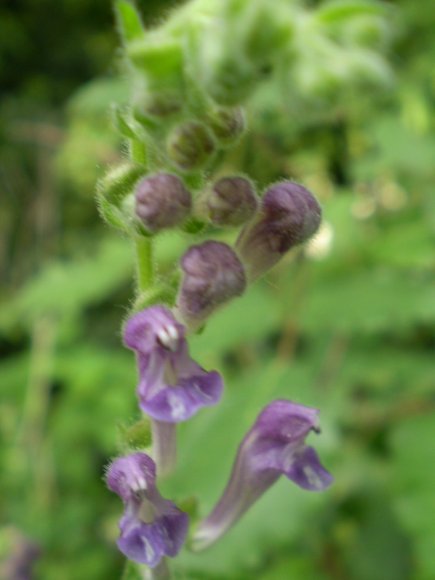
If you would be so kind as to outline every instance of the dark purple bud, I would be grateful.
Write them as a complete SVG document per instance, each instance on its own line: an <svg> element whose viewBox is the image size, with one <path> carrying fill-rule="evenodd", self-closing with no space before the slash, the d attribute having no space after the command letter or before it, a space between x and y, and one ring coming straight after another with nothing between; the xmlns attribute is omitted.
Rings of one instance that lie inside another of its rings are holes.
<svg viewBox="0 0 435 580"><path fill-rule="evenodd" d="M178 554L186 538L188 527L188 516L176 507L174 503L163 498L156 487L156 469L154 461L147 455L143 453L133 453L126 456L115 459L109 467L107 474L107 484L110 490L119 495L124 502L125 510L119 524L120 530L120 536L117 542L120 551L129 559L138 563L146 564L152 568L158 566L164 556L174 557Z"/></svg>
<svg viewBox="0 0 435 580"><path fill-rule="evenodd" d="M177 308L180 315L185 324L192 329L199 327L215 309L244 292L246 285L245 275L243 266L234 251L226 244L214 241L207 241L199 245L193 246L182 256L181 265L184 275L177 301Z"/></svg>
<svg viewBox="0 0 435 580"><path fill-rule="evenodd" d="M199 524L193 539L194 548L198 550L206 548L220 538L278 479L282 474L301 488L312 491L322 491L331 485L334 477L322 466L315 450L305 444L305 440L311 431L319 433L318 410L285 400L276 400L265 407L259 415L252 427L240 444L227 487L209 516Z"/></svg>
<svg viewBox="0 0 435 580"><path fill-rule="evenodd" d="M136 188L135 197L136 209L135 207L136 215L149 232L154 233L164 229L177 226L184 222L191 210L192 201L190 192L185 187L181 179L174 175L166 173L160 173L155 175L149 176L140 181Z"/></svg>
<svg viewBox="0 0 435 580"><path fill-rule="evenodd" d="M256 218L242 230L236 243L236 248L246 267L249 281L252 281L274 266L289 249L305 241L315 233L321 223L321 209L315 197L303 186L290 181L285 181L272 186L266 191Z"/></svg>
<svg viewBox="0 0 435 580"><path fill-rule="evenodd" d="M242 107L236 107L232 108L219 108L212 112L208 117L208 121L213 133L219 142L223 144L232 144L241 136L244 131L246 126L244 113Z"/></svg>
<svg viewBox="0 0 435 580"><path fill-rule="evenodd" d="M169 157L177 166L183 170L188 171L200 168L208 161L215 149L215 144L212 136L206 126L199 122L195 121L188 121L176 127L170 136L168 142L167 149Z"/></svg>
<svg viewBox="0 0 435 580"><path fill-rule="evenodd" d="M254 215L258 206L258 200L252 183L243 177L235 176L222 178L213 184L211 191L208 192L205 200L207 208L208 217L213 224L220 226L239 226L251 219Z"/></svg>

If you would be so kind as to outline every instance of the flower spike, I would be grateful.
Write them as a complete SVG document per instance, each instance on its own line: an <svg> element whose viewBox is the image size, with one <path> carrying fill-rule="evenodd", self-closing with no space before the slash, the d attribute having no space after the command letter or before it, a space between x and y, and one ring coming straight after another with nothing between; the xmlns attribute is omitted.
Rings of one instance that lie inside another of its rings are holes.
<svg viewBox="0 0 435 580"><path fill-rule="evenodd" d="M240 444L229 481L222 496L208 517L200 523L193 539L193 547L197 550L204 549L219 539L282 474L304 489L312 491L321 491L331 485L333 478L322 466L315 450L305 445L305 439L311 431L319 432L317 410L284 400L276 400L264 408L250 430Z"/></svg>

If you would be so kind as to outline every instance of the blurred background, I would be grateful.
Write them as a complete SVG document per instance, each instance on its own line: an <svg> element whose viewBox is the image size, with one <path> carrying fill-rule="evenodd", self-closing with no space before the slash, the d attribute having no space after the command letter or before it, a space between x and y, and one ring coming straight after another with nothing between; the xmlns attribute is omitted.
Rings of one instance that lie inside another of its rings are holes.
<svg viewBox="0 0 435 580"><path fill-rule="evenodd" d="M435 47L433 6L431 0L385 2L392 15L388 30L374 29L376 43L389 36L387 55L394 75L361 90L356 74L333 84L324 70L310 92L292 97L273 83L265 83L247 105L249 133L225 161L225 169L248 172L261 187L286 175L302 182L318 196L324 207L324 227L303 253L297 252L211 321L202 335L192 340L193 353L204 367L222 370L227 384L224 402L180 427L180 469L163 490L176 499L197 495L205 514L224 487L239 440L265 403L282 396L321 409L322 435L313 442L337 482L326 494L310 494L281 479L216 547L197 557L182 553L175 568L175 578L246 580L433 580L435 576L435 284L435 108ZM126 100L127 90L118 69L119 52L111 3L106 0L3 0L0 10L0 577L45 579L120 579L124 560L114 547L121 501L106 490L103 480L105 464L119 452L120 431L138 418L134 356L122 347L119 329L133 295L133 265L129 243L101 222L94 201L95 184L107 165L122 157L122 146L110 124L110 103ZM171 264L180 254L180 245L192 242L169 234L162 237L158 248L161 264ZM147 23L158 22L175 2L137 1Z"/></svg>

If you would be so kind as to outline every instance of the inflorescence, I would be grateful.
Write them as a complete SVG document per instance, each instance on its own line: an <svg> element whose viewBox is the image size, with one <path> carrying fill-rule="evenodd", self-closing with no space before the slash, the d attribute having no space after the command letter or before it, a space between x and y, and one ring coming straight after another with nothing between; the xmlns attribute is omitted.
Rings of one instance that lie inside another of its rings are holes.
<svg viewBox="0 0 435 580"><path fill-rule="evenodd" d="M245 134L246 120L243 105L267 72L275 68L302 72L301 64L310 60L318 66L318 76L313 75L312 92L331 68L323 65L318 47L328 39L326 23L334 20L324 12L304 12L303 8L286 0L277 0L272 11L269 0L194 0L175 12L172 18L157 28L146 31L134 6L125 0L117 1L118 23L124 46L124 64L132 86L130 106L113 109L115 125L129 147L129 159L109 171L99 184L97 195L102 218L131 238L135 245L137 264L137 295L132 312L124 326L124 345L135 352L139 378L137 389L139 407L150 426L152 440L114 460L107 469L107 487L120 496L126 508L120 522L119 548L130 561L156 569L166 567L165 557L175 557L186 541L190 517L158 492L157 483L161 476L170 474L176 465L176 425L220 402L225 383L217 370L204 370L189 354L188 335L201 330L215 311L246 292L253 283L277 264L288 252L314 236L321 222L321 208L313 194L303 185L284 178L258 192L250 176L217 173L220 158ZM282 474L305 490L322 491L331 484L332 478L306 440L311 433L319 433L318 410L285 399L270 402L261 412L239 446L227 486L209 515L193 524L190 545L193 550L202 550L217 541ZM170 228L196 238L180 258L176 271L163 280L154 274L153 239ZM342 71L340 81L353 74L352 62L360 63L358 42L346 39L348 72ZM336 45L329 47L328 56L339 53L341 28L335 28ZM319 43L306 43L311 29ZM324 84L332 86L329 77Z"/></svg>

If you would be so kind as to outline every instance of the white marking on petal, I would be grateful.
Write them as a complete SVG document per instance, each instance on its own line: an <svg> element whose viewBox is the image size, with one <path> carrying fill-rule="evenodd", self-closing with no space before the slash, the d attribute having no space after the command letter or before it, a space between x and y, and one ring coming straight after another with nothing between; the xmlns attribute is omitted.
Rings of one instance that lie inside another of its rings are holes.
<svg viewBox="0 0 435 580"><path fill-rule="evenodd" d="M161 328L158 333L158 337L162 345L174 352L177 350L179 338L179 334L176 327L173 325L168 325L168 326Z"/></svg>
<svg viewBox="0 0 435 580"><path fill-rule="evenodd" d="M133 481L131 485L131 487L134 492L138 492L147 489L147 484L145 478L138 476Z"/></svg>
<svg viewBox="0 0 435 580"><path fill-rule="evenodd" d="M306 477L308 481L311 486L317 489L321 489L323 486L322 482L320 478L317 473L313 470L311 466L305 466L303 469L304 474Z"/></svg>
<svg viewBox="0 0 435 580"><path fill-rule="evenodd" d="M212 396L201 389L200 383L194 381L194 382L191 383L191 389L195 391L199 394L202 399L206 400L210 400L213 398Z"/></svg>
<svg viewBox="0 0 435 580"><path fill-rule="evenodd" d="M140 477L138 479L139 486L140 484L140 489L146 490L147 488L147 483L145 479L146 478Z"/></svg>
<svg viewBox="0 0 435 580"><path fill-rule="evenodd" d="M153 560L155 555L155 551L153 547L149 541L146 538L142 537L141 539L144 547L146 558L149 562Z"/></svg>
<svg viewBox="0 0 435 580"><path fill-rule="evenodd" d="M169 402L171 409L173 418L177 420L181 420L185 413L185 406L182 400L179 399L178 396L172 396L169 398Z"/></svg>

